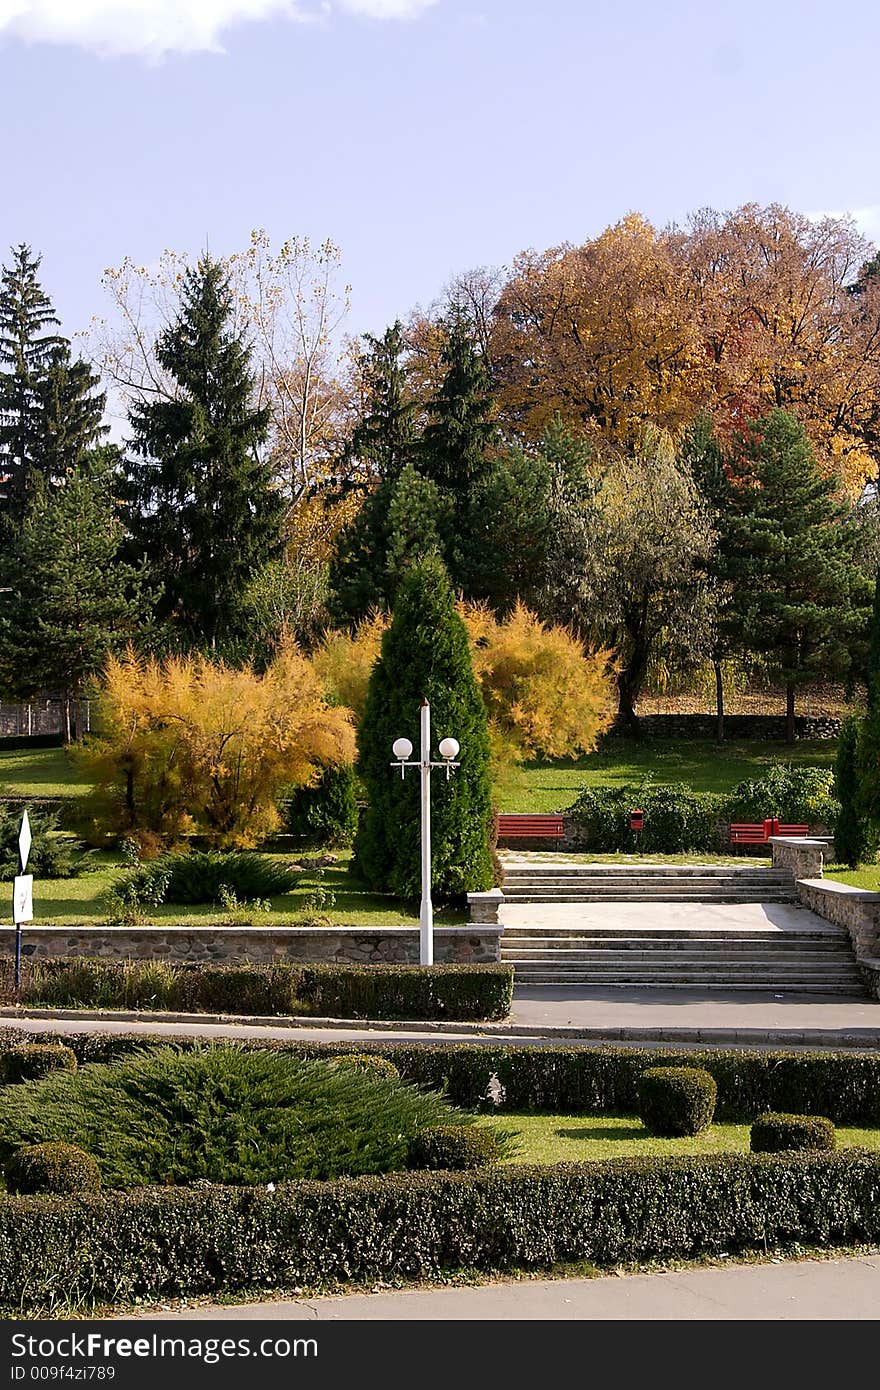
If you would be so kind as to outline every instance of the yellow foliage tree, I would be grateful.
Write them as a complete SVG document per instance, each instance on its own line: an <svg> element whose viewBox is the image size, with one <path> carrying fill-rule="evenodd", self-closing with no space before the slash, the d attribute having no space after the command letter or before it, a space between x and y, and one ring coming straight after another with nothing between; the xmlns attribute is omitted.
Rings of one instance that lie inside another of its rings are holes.
<svg viewBox="0 0 880 1390"><path fill-rule="evenodd" d="M497 761L513 761L528 757L563 758L594 751L599 735L611 725L614 717L614 685L608 652L588 650L571 632L560 626L546 626L520 602L506 620L499 622L484 605L467 605L462 612L472 640L474 665L488 713Z"/></svg>
<svg viewBox="0 0 880 1390"><path fill-rule="evenodd" d="M98 789L92 810L97 828L170 844L196 833L217 847L246 848L258 844L280 824L279 799L285 789L312 783L325 767L354 760L354 732L350 710L329 705L315 669L294 645L284 649L262 675L247 666L235 669L194 656L141 660L131 651L123 658L110 657L97 703L99 735L82 753L84 769Z"/></svg>
<svg viewBox="0 0 880 1390"><path fill-rule="evenodd" d="M312 656L312 664L328 697L333 704L347 707L360 719L364 711L371 672L380 653L383 634L389 625L387 614L375 614L362 621L353 633L346 630L333 630L327 633L321 645Z"/></svg>

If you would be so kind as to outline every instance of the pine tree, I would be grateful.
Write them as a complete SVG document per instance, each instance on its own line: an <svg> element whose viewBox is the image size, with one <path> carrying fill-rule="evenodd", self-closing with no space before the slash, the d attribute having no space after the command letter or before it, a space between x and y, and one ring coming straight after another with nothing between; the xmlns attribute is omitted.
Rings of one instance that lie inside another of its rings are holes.
<svg viewBox="0 0 880 1390"><path fill-rule="evenodd" d="M790 413L777 409L754 423L749 434L739 440L732 459L732 476L722 539L721 572L733 595L726 627L741 649L761 655L786 686L787 740L794 740L796 689L820 674L846 674L869 619L865 577L855 558L856 529L848 524L848 511L837 499L837 481L820 471L801 423Z"/></svg>
<svg viewBox="0 0 880 1390"><path fill-rule="evenodd" d="M284 505L271 483L271 470L261 455L269 424L269 410L255 407L248 346L233 325L233 296L227 271L206 255L185 275L177 320L157 340L156 359L175 385L173 398L141 400L130 411L136 457L127 462L123 499L131 557L154 568L162 587L158 607L159 618L170 618L191 645L214 650L239 636L241 599L252 575L281 552Z"/></svg>
<svg viewBox="0 0 880 1390"><path fill-rule="evenodd" d="M364 335L369 350L361 355L359 362L363 394L361 413L346 451L346 474L356 462L360 474L371 480L372 486L352 521L342 530L329 566L330 609L336 623L356 623L372 610L388 607L388 568L389 516L398 480L415 455L416 443L415 403L410 399L402 358L404 347L402 327L398 320L381 338Z"/></svg>
<svg viewBox="0 0 880 1390"><path fill-rule="evenodd" d="M837 860L855 869L867 858L870 836L861 803L858 772L859 721L850 716L842 724L835 767L835 795L840 804L840 810L834 829L835 856Z"/></svg>
<svg viewBox="0 0 880 1390"><path fill-rule="evenodd" d="M361 412L346 453L370 476L380 479L396 479L413 456L416 443L416 404L408 391L406 371L402 361L404 350L403 328L398 320L379 338L367 334L363 336L369 350L361 354L359 362L364 399Z"/></svg>
<svg viewBox="0 0 880 1390"><path fill-rule="evenodd" d="M402 735L419 747L419 710L423 699L430 701L435 744L444 736L454 736L461 744L461 766L447 782L441 774L432 777L432 874L435 891L440 898L488 888L494 879L489 842L491 799L486 711L474 673L467 631L456 611L453 590L441 561L434 555L411 566L401 582L391 626L384 637L381 656L373 669L365 713L358 732L359 770L370 802L355 843L358 868L373 889L411 898L418 895L420 880L420 823L419 778L411 773L402 781L390 768L393 741Z"/></svg>
<svg viewBox="0 0 880 1390"><path fill-rule="evenodd" d="M490 447L496 438L490 380L467 319L458 317L450 324L442 357L445 374L437 396L429 405L430 418L423 434L418 470L451 496L453 504L451 541L445 556L453 583L471 597L478 588L486 538L483 518L475 502L491 471Z"/></svg>
<svg viewBox="0 0 880 1390"><path fill-rule="evenodd" d="M37 279L40 257L34 258L29 247L23 244L12 250L12 265L3 267L0 282L0 497L7 512L20 516L24 508L30 470L39 468L43 447L42 395L47 371L55 351L62 347L62 339L51 331L59 322Z"/></svg>
<svg viewBox="0 0 880 1390"><path fill-rule="evenodd" d="M871 620L866 681L867 709L860 728L856 758L856 767L858 787L858 810L876 835L880 832L880 570L875 581L873 612Z"/></svg>
<svg viewBox="0 0 880 1390"><path fill-rule="evenodd" d="M0 586L9 590L0 606L0 685L17 699L30 699L43 690L58 691L65 702L67 739L77 734L77 712L90 678L99 671L108 652L130 640L145 614L147 599L137 574L117 559L123 531L114 515L114 503L105 481L95 480L76 470L58 488L37 480L21 523L13 529L7 522L7 541L0 555Z"/></svg>
<svg viewBox="0 0 880 1390"><path fill-rule="evenodd" d="M14 250L12 267L4 267L0 287L0 480L0 505L6 514L20 518L36 476L56 484L81 463L86 452L107 432L102 423L106 397L97 390L99 380L85 361L72 359L69 341L49 330L59 322L37 278L41 258L32 257L29 247L22 245Z"/></svg>

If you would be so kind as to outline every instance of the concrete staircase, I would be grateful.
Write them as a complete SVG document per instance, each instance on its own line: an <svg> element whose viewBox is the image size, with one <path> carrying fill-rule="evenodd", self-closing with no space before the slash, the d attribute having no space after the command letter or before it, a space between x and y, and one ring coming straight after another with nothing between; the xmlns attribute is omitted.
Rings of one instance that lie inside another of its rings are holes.
<svg viewBox="0 0 880 1390"><path fill-rule="evenodd" d="M782 905L774 914L771 904L787 905L796 902L792 876L756 866L674 865L595 865L523 862L505 865L503 893L510 912L502 911L501 959L514 965L517 984L643 987L677 989L758 990L851 995L865 992L846 931L804 910ZM729 910L713 913L715 904L751 904L739 926ZM651 904L707 904L705 917L689 905L680 911L651 911ZM629 905L615 914L614 903ZM532 922L527 907L535 904ZM757 905L771 907L765 915Z"/></svg>
<svg viewBox="0 0 880 1390"><path fill-rule="evenodd" d="M612 901L643 902L791 902L795 900L794 878L790 873L747 864L742 866L639 864L611 865L607 864L543 863L505 863L503 883L505 901L536 903L574 903Z"/></svg>

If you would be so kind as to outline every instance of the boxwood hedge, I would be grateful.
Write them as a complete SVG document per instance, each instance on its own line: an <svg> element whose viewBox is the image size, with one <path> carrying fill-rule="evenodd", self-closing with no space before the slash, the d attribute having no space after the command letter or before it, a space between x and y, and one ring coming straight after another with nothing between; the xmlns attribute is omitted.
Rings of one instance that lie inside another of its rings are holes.
<svg viewBox="0 0 880 1390"><path fill-rule="evenodd" d="M31 961L25 967L20 1001L27 1005L220 1013L244 1015L300 1015L347 1018L475 1021L504 1019L510 1011L513 986L513 967L499 964L441 964L430 966L379 964L364 965L275 963L267 964L223 964L77 957ZM2 996L11 1001L11 973L7 967Z"/></svg>
<svg viewBox="0 0 880 1390"><path fill-rule="evenodd" d="M588 1260L597 1264L692 1256L775 1246L868 1243L880 1239L880 1155L852 1150L831 1154L744 1155L670 1159L634 1159L544 1167L513 1167L462 1173L422 1173L282 1185L272 1192L262 1188L142 1189L132 1193L0 1198L0 1306L32 1315L79 1307L264 1288L290 1288L360 1280L416 1280L466 1268L500 1272L517 1268L546 1268L563 1261Z"/></svg>
<svg viewBox="0 0 880 1390"><path fill-rule="evenodd" d="M749 1123L767 1111L826 1115L837 1125L880 1125L880 1052L830 1051L685 1050L583 1045L522 1046L490 1043L375 1043L359 1039L358 1052L390 1057L404 1079L435 1089L445 1089L451 1102L464 1109L579 1114L637 1114L639 1077L644 1068L660 1066L704 1067L715 1079L718 1091L715 1119L721 1122ZM137 1035L110 1035L85 1031L56 1037L43 1032L33 1040L63 1042L73 1050L80 1063L108 1060L148 1046L164 1046L168 1040ZM239 1046L283 1048L304 1056L333 1056L352 1052L352 1043L305 1043L294 1040L243 1043ZM25 1040L17 1029L0 1036L0 1049ZM197 1040L176 1039L175 1046L200 1045Z"/></svg>

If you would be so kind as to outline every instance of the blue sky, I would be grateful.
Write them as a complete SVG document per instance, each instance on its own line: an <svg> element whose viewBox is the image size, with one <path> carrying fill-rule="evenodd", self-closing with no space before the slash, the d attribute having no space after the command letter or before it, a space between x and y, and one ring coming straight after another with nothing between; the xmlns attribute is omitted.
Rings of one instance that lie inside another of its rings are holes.
<svg viewBox="0 0 880 1390"><path fill-rule="evenodd" d="M66 0L0 0L0 84L4 106L0 250L23 239L44 253L43 278L71 333L105 308L99 274L128 255L152 263L164 248L226 252L245 246L251 227L266 227L274 241L305 234L338 242L354 295L350 331L380 331L388 321L435 297L454 272L482 264L507 263L519 249L587 238L634 208L661 224L707 204L724 209L750 200L784 202L806 213L851 211L868 234L880 238L877 75L880 11L865 0L665 0L432 0Z"/></svg>

